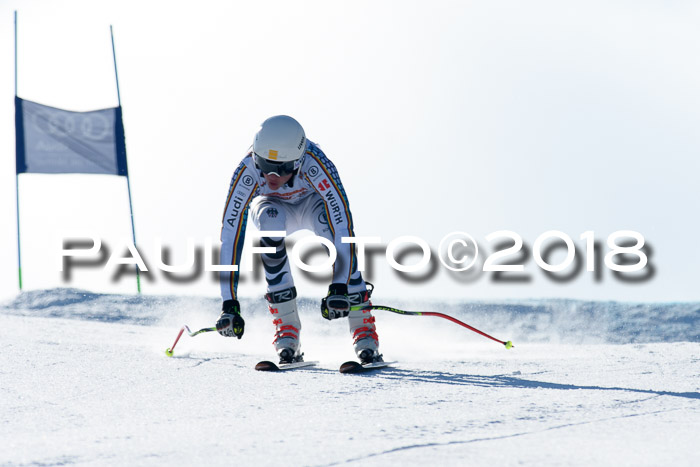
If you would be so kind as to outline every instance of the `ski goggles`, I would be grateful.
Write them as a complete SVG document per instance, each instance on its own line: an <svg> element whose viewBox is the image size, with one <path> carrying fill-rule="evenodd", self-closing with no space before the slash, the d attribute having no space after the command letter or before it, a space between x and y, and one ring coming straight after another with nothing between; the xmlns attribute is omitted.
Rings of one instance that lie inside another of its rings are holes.
<svg viewBox="0 0 700 467"><path fill-rule="evenodd" d="M265 174L274 174L281 177L293 173L297 167L297 161L289 161L285 162L277 161L272 161L264 158L255 153L254 154L254 161L257 168Z"/></svg>

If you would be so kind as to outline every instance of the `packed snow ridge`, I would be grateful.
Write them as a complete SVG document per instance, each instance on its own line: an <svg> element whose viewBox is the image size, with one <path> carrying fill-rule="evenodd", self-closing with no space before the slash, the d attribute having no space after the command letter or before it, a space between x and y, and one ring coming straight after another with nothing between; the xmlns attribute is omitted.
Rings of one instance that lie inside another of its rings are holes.
<svg viewBox="0 0 700 467"><path fill-rule="evenodd" d="M534 300L493 302L469 301L453 303L407 301L387 303L375 299L373 303L413 311L435 311L453 316L487 332L496 330L514 342L550 343L614 343L700 342L700 302L673 303L644 303L601 301L585 301L562 299ZM102 294L67 288L27 291L0 305L0 312L11 315L52 317L143 325L168 324L175 326L180 324L167 319L194 314L205 318L210 315L211 326L220 311L220 298ZM241 299L244 317L262 317L267 315L265 300ZM298 302L301 315L307 321L320 316L318 300L299 298ZM386 311L375 311L380 316ZM401 319L418 319L414 317L405 317ZM418 318L423 320L436 318Z"/></svg>

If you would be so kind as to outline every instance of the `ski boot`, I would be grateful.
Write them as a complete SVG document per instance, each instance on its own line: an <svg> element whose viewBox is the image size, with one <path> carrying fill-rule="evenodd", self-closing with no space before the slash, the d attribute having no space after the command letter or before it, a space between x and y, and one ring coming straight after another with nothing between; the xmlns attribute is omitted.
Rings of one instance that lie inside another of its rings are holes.
<svg viewBox="0 0 700 467"><path fill-rule="evenodd" d="M273 323L276 327L275 338L273 342L278 355L280 364L298 362L303 361L303 354L300 350L300 338L301 324L298 313L296 303L296 289L293 287L282 291L266 293L266 298L269 310L273 317Z"/></svg>
<svg viewBox="0 0 700 467"><path fill-rule="evenodd" d="M354 349L357 356L363 364L369 363L382 362L382 356L379 352L379 347L378 336L376 332L375 319L372 315L370 310L352 309L348 316L349 328L353 338ZM349 299L352 307L371 305L370 299L374 286L370 283L366 283L370 288L369 290L348 294Z"/></svg>

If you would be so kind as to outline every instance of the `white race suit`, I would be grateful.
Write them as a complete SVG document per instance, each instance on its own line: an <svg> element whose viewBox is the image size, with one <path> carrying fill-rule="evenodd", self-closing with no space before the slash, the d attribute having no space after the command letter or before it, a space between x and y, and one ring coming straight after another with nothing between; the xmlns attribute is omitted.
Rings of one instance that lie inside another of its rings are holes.
<svg viewBox="0 0 700 467"><path fill-rule="evenodd" d="M262 231L285 231L289 234L302 229L308 229L329 240L334 244L337 254L333 267L333 283L347 284L349 294L365 292L366 286L358 269L355 244L342 243L341 238L354 236L352 216L346 194L335 166L315 143L308 141L299 169L285 185L276 190L270 190L261 171L255 167L252 150L245 156L234 173L228 193L222 223L220 265L240 265L248 213L250 209L255 226ZM275 253L264 253L262 257L269 293L287 290L294 286L283 237L262 237L261 246L275 247ZM376 342L377 338L372 314L367 310L363 312L350 312L350 325L355 341L371 337ZM236 299L239 273L223 271L221 275L221 294L223 300Z"/></svg>

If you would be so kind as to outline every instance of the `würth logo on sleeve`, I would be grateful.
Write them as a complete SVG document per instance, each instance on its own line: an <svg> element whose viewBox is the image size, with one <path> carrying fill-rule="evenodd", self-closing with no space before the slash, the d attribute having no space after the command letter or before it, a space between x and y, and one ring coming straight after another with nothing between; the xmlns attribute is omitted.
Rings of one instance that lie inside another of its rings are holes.
<svg viewBox="0 0 700 467"><path fill-rule="evenodd" d="M318 186L319 190L321 191L325 191L326 189L330 188L330 185L327 179L325 179L319 183Z"/></svg>

